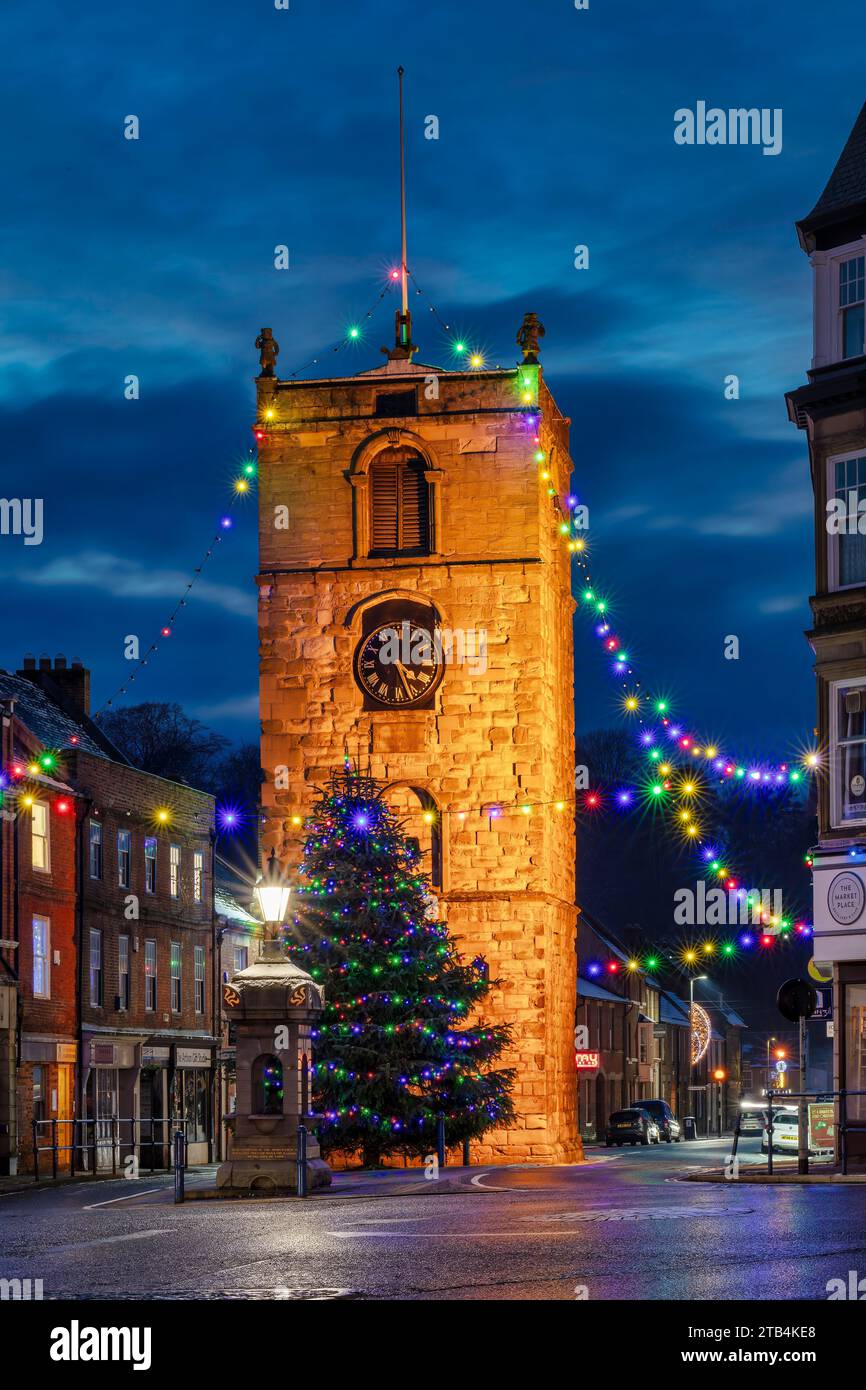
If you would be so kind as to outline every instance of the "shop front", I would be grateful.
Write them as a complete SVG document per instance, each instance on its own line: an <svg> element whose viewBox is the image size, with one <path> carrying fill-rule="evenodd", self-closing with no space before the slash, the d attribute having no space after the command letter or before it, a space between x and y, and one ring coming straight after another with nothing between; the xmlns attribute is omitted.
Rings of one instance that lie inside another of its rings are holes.
<svg viewBox="0 0 866 1390"><path fill-rule="evenodd" d="M70 1168L75 1114L75 1070L78 1054L77 1043L73 1040L59 1040L24 1034L21 1042L20 1065L18 1069L19 1171L34 1171L34 1142L40 1153L40 1171L44 1172L54 1164L53 1152L56 1148L56 1165L59 1172L68 1172Z"/></svg>
<svg viewBox="0 0 866 1390"><path fill-rule="evenodd" d="M85 1068L82 1078L84 1126L79 1140L88 1152L86 1166L101 1171L118 1171L126 1159L135 1155L136 1133L136 1089L138 1074L137 1049L135 1041L122 1038L89 1037L85 1034L84 1050Z"/></svg>
<svg viewBox="0 0 866 1390"><path fill-rule="evenodd" d="M184 1130L187 1142L187 1161L189 1165L204 1164L213 1158L211 1119L213 1111L213 1050L209 1047L190 1047L176 1046L172 1112L175 1120Z"/></svg>
<svg viewBox="0 0 866 1390"><path fill-rule="evenodd" d="M814 959L819 968L832 969L834 1009L833 1032L834 1064L834 1090L846 1092L843 1107L840 1102L839 1123L847 1123L846 1143L848 1160L852 1165L866 1165L866 867L863 862L864 848L854 851L815 851L813 867L814 901Z"/></svg>

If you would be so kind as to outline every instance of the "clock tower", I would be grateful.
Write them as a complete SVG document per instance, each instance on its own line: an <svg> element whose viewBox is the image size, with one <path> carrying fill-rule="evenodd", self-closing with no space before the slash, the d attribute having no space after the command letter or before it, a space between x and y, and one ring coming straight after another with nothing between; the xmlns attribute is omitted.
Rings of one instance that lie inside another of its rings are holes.
<svg viewBox="0 0 866 1390"><path fill-rule="evenodd" d="M573 651L570 567L560 502L569 485L568 425L547 388L536 356L541 325L529 314L519 335L524 362L510 369L445 370L416 362L407 316L397 314L397 342L383 365L354 375L315 380L279 380L273 334L262 329L262 374L257 378L260 532L259 612L264 844L292 867L302 851L302 822L320 785L347 754L387 785L387 796L420 844L442 915L466 958L484 955L497 986L485 1003L485 1015L513 1026L516 1124L473 1145L473 1162L569 1162L580 1158L573 1045L576 992Z"/></svg>

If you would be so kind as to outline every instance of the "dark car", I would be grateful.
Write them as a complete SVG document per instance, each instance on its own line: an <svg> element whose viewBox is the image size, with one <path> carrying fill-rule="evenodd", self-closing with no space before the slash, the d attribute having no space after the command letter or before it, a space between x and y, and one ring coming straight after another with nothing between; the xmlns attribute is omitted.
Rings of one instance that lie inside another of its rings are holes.
<svg viewBox="0 0 866 1390"><path fill-rule="evenodd" d="M669 1105L663 1099L653 1099L639 1101L639 1107L647 1112L655 1122L660 1134L660 1138L669 1143L673 1141L680 1142L682 1135L680 1122L673 1113Z"/></svg>
<svg viewBox="0 0 866 1390"><path fill-rule="evenodd" d="M646 1145L660 1142L659 1130L655 1122L648 1112L641 1108L634 1107L616 1111L611 1114L605 1128L605 1145L609 1147L615 1145L620 1146L627 1144L635 1145L639 1144Z"/></svg>

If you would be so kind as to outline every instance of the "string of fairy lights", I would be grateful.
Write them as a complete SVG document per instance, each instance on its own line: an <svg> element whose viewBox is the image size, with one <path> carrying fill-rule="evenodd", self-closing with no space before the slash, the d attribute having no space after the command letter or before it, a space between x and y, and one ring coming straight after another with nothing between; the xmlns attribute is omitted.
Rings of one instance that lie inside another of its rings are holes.
<svg viewBox="0 0 866 1390"><path fill-rule="evenodd" d="M441 814L463 825L472 814L494 821L543 813L584 815L658 808L667 813L677 831L701 853L703 872L730 893L744 893L736 874L704 832L699 809L710 787L734 784L746 791L766 792L801 788L822 764L818 749L808 747L788 762L733 758L713 741L699 736L688 722L675 718L667 696L646 694L628 646L612 625L609 601L595 583L590 569L583 508L575 495L560 496L553 483L551 456L542 443L541 410L538 399L538 369L524 365L516 371L517 408L523 410L531 435L532 457L557 517L557 530L579 576L579 608L589 617L612 676L618 686L621 712L634 724L638 743L646 757L646 776L637 784L599 782L555 799L518 798L512 803L450 806L442 812L424 812L428 825ZM179 598L128 675L93 716L97 719L124 697L164 643L172 638L174 626L194 589L234 522L227 510ZM384 299L400 282L401 270L392 268L378 296L358 321L349 325L333 345L300 364L285 379L296 380L304 370L363 341L363 324L371 320ZM738 938L689 949L716 950L724 958L757 941L808 935L810 926L771 916L756 933L744 932ZM488 355L453 333L450 325L428 298L428 310L442 330L455 357L463 360L470 371L484 371ZM45 749L25 770L19 767L0 773L0 793L15 782L22 788L27 775L49 777L57 769L60 750ZM232 482L232 507L256 486L258 460L251 453ZM230 805L219 810L220 829L228 835L238 830L247 818L242 807ZM257 443L266 438L267 425L254 428ZM62 813L69 809L68 798L60 796L55 804ZM297 814L290 817L292 828L302 828L303 818ZM423 293L413 273L406 271L419 297ZM34 793L25 788L20 795L24 806Z"/></svg>

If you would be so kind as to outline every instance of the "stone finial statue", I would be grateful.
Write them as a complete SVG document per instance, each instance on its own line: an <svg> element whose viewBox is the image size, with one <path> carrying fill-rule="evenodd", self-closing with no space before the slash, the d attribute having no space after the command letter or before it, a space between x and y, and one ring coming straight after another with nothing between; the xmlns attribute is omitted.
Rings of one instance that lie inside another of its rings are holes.
<svg viewBox="0 0 866 1390"><path fill-rule="evenodd" d="M255 347L260 353L260 377L274 378L276 374L275 370L276 362L280 350L279 345L273 337L273 330L269 327L263 327L255 343Z"/></svg>
<svg viewBox="0 0 866 1390"><path fill-rule="evenodd" d="M538 318L537 314L527 312L517 335L516 341L522 350L524 363L529 364L538 363L539 339L545 335L545 330Z"/></svg>

